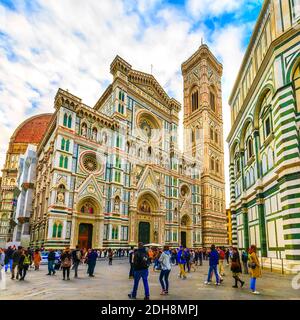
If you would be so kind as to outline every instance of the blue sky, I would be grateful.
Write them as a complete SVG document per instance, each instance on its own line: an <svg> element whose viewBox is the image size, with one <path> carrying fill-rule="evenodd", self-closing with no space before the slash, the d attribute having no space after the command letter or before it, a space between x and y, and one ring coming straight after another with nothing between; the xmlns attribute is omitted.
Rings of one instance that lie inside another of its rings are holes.
<svg viewBox="0 0 300 320"><path fill-rule="evenodd" d="M0 167L3 166L9 139L16 127L29 116L44 112L53 112L53 100L58 87L66 89L83 99L84 103L93 106L111 80L109 65L117 53L137 69L148 73L153 64L153 74L169 94L182 103L182 79L180 70L181 64L200 46L202 37L223 65L224 69L223 84L224 139L230 130L229 109L227 101L257 17L261 8L262 0L87 0L33 0L29 1L13 0L0 0ZM229 153L225 144L225 154Z"/></svg>

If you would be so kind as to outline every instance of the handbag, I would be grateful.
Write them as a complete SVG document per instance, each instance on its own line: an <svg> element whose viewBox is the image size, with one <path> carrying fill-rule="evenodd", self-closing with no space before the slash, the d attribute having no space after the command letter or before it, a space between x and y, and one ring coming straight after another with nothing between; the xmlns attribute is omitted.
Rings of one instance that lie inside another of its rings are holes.
<svg viewBox="0 0 300 320"><path fill-rule="evenodd" d="M65 258L62 264L62 267L67 268L71 267L71 260L69 258Z"/></svg>

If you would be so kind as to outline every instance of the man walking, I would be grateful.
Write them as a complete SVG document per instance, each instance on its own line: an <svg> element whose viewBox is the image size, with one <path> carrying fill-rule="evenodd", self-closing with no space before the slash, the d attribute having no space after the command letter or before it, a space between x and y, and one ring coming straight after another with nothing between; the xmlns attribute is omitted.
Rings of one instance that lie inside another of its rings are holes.
<svg viewBox="0 0 300 320"><path fill-rule="evenodd" d="M219 260L219 255L216 249L215 250L215 245L211 245L211 250L208 256L209 258L209 270L208 274L207 281L205 281L205 284L211 284L212 271L213 272L215 273L216 281L216 285L220 286L220 280L217 269Z"/></svg>
<svg viewBox="0 0 300 320"><path fill-rule="evenodd" d="M177 256L177 260L179 265L179 269L180 271L178 276L184 280L186 279L185 267L186 261L186 257L185 252L183 246L180 246L180 251L179 249Z"/></svg>
<svg viewBox="0 0 300 320"><path fill-rule="evenodd" d="M244 250L243 249L242 256L242 260L243 264L244 274L248 274L248 253Z"/></svg>
<svg viewBox="0 0 300 320"><path fill-rule="evenodd" d="M81 259L81 252L78 245L77 245L75 250L72 251L73 268L75 272L74 278L78 278L78 269Z"/></svg>
<svg viewBox="0 0 300 320"><path fill-rule="evenodd" d="M53 275L56 273L54 269L55 259L55 251L52 249L50 249L48 255L48 274L46 275L52 275L53 272Z"/></svg>
<svg viewBox="0 0 300 320"><path fill-rule="evenodd" d="M138 243L138 248L134 255L133 265L134 271L134 286L132 291L133 292L127 295L131 299L136 299L139 282L142 277L144 287L145 295L144 300L149 300L150 298L149 286L148 281L149 270L148 270L150 263L148 254L146 251L142 242Z"/></svg>
<svg viewBox="0 0 300 320"><path fill-rule="evenodd" d="M130 268L129 275L129 279L133 279L134 275L133 263L134 261L133 262L134 252L134 248L132 245L131 248L129 252L129 258Z"/></svg>
<svg viewBox="0 0 300 320"><path fill-rule="evenodd" d="M20 246L19 245L18 250L13 251L12 258L13 263L12 266L12 274L11 279L14 280L15 276L15 269L17 266L17 272L16 279L19 279L19 266L18 268L20 257L21 257L22 247Z"/></svg>

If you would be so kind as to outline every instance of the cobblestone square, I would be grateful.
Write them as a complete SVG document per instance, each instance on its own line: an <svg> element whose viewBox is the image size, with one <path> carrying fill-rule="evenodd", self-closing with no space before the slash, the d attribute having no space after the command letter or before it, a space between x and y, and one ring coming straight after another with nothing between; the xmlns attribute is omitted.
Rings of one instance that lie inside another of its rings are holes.
<svg viewBox="0 0 300 320"><path fill-rule="evenodd" d="M89 278L86 273L86 266L81 265L79 271L79 279L74 279L74 272L71 270L71 281L62 281L62 271L58 271L55 276L46 276L47 270L46 266L42 265L39 271L30 270L24 281L11 280L9 271L6 275L6 290L0 290L0 300L70 300L74 299L87 300L127 300L127 294L132 290L133 280L128 280L128 275L129 267L127 259L113 260L113 265L109 266L107 260L98 262L95 271L95 278ZM300 290L296 290L292 288L292 283L293 275L283 275L263 270L263 276L257 280L257 289L262 294L258 295L254 295L249 292L249 276L243 274L242 277L246 282L243 289L236 289L232 288L233 280L228 266L225 266L225 275L223 283L218 288L213 284L209 286L203 284L207 277L208 265L206 260L203 266L198 266L196 271L188 274L187 280L182 280L178 278L178 267L174 266L171 271L169 296L160 296L159 272L154 272L151 265L149 279L151 300L182 300L186 299L195 300L276 300L282 299L300 300ZM138 295L138 299L143 299L144 295L142 280L139 286Z"/></svg>

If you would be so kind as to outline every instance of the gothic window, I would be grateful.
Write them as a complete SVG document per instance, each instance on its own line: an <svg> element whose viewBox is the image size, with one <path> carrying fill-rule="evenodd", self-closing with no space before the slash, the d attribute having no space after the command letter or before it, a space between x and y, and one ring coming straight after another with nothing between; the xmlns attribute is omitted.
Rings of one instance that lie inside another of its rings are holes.
<svg viewBox="0 0 300 320"><path fill-rule="evenodd" d="M83 204L80 209L80 212L84 214L94 214L94 208L90 202L87 202Z"/></svg>
<svg viewBox="0 0 300 320"><path fill-rule="evenodd" d="M215 97L214 93L210 92L210 106L212 111L215 111L216 106L215 105Z"/></svg>
<svg viewBox="0 0 300 320"><path fill-rule="evenodd" d="M57 238L61 238L62 236L62 224L59 224L57 230Z"/></svg>
<svg viewBox="0 0 300 320"><path fill-rule="evenodd" d="M62 155L60 155L59 162L59 167L63 168L64 164L64 156Z"/></svg>
<svg viewBox="0 0 300 320"><path fill-rule="evenodd" d="M192 112L193 112L198 109L199 98L198 95L198 90L196 90L192 92L191 97Z"/></svg>
<svg viewBox="0 0 300 320"><path fill-rule="evenodd" d="M65 150L65 140L66 139L62 138L61 143L61 150Z"/></svg>
<svg viewBox="0 0 300 320"><path fill-rule="evenodd" d="M214 158L210 158L210 168L213 172L215 169L215 162Z"/></svg>
<svg viewBox="0 0 300 320"><path fill-rule="evenodd" d="M216 160L215 167L216 165L216 171L218 174L220 170L219 165L219 160Z"/></svg>
<svg viewBox="0 0 300 320"><path fill-rule="evenodd" d="M130 143L128 140L126 143L126 153L129 154L130 150Z"/></svg>
<svg viewBox="0 0 300 320"><path fill-rule="evenodd" d="M58 222L56 222L53 224L52 231L52 237L55 238L61 238L62 236L62 230L63 228L62 223Z"/></svg>
<svg viewBox="0 0 300 320"><path fill-rule="evenodd" d="M70 128L72 127L72 117L73 116L69 115L68 120L68 126L67 124L68 128Z"/></svg>
<svg viewBox="0 0 300 320"><path fill-rule="evenodd" d="M68 116L65 112L63 120L63 125L67 127L68 125Z"/></svg>
<svg viewBox="0 0 300 320"><path fill-rule="evenodd" d="M52 237L55 238L57 234L57 225L58 224L54 223L52 231Z"/></svg>
<svg viewBox="0 0 300 320"><path fill-rule="evenodd" d="M265 124L264 129L265 127L265 138L266 138L270 135L271 131L271 126L270 117L267 117L264 124Z"/></svg>
<svg viewBox="0 0 300 320"><path fill-rule="evenodd" d="M119 170L115 170L115 182L120 183L121 181L121 172Z"/></svg>
<svg viewBox="0 0 300 320"><path fill-rule="evenodd" d="M70 144L70 140L66 140L66 151L69 152Z"/></svg>
<svg viewBox="0 0 300 320"><path fill-rule="evenodd" d="M64 168L67 169L68 169L68 159L67 155L64 159Z"/></svg>
<svg viewBox="0 0 300 320"><path fill-rule="evenodd" d="M267 171L267 157L265 153L262 157L262 174L265 174Z"/></svg>
<svg viewBox="0 0 300 320"><path fill-rule="evenodd" d="M210 138L213 142L214 138L214 132L212 127L210 127Z"/></svg>
<svg viewBox="0 0 300 320"><path fill-rule="evenodd" d="M152 149L149 145L148 149L148 153L147 151L148 157L151 157L152 153Z"/></svg>
<svg viewBox="0 0 300 320"><path fill-rule="evenodd" d="M293 80L295 93L296 103L296 110L299 114L300 112L300 64L299 64L294 74ZM299 9L298 7L299 13L300 16L300 2L299 5Z"/></svg>

